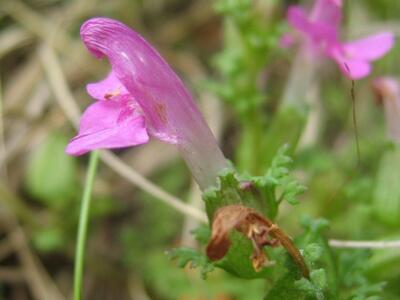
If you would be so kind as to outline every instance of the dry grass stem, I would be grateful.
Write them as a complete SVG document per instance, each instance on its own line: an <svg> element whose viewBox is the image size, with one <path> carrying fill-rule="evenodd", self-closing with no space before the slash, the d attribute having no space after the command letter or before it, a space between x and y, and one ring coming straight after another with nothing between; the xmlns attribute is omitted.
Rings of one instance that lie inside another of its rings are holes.
<svg viewBox="0 0 400 300"><path fill-rule="evenodd" d="M48 44L44 44L40 47L39 54L41 62L46 74L47 79L52 90L59 104L69 120L70 120L76 128L78 124L80 116L80 111L71 92L70 91L68 86L67 81L63 73L61 65L53 49Z"/></svg>
<svg viewBox="0 0 400 300"><path fill-rule="evenodd" d="M9 53L16 50L16 49L24 46L28 44L33 41L33 36L24 30L15 26L11 27L10 25L10 28L4 29L0 36L0 59Z"/></svg>
<svg viewBox="0 0 400 300"><path fill-rule="evenodd" d="M0 267L0 282L4 283L7 282L7 283L14 282L23 282L25 279L23 270L19 269L21 268L9 267Z"/></svg>
<svg viewBox="0 0 400 300"><path fill-rule="evenodd" d="M186 247L190 247L194 248L197 246L197 242L192 235L192 231L199 226L199 222L197 219L191 218L187 214L183 221L181 233L180 245ZM189 202L190 206L198 208L200 210L204 210L204 204L202 200L201 192L196 182L192 180L190 188L189 198Z"/></svg>
<svg viewBox="0 0 400 300"><path fill-rule="evenodd" d="M0 242L0 261L1 261L6 258L10 255L11 255L14 249L12 242L7 237Z"/></svg>
<svg viewBox="0 0 400 300"><path fill-rule="evenodd" d="M4 131L3 112L3 98L2 85L2 81L0 77L0 157L4 157L6 152L4 135ZM7 180L8 177L6 164L2 164L0 159L0 171L2 176Z"/></svg>
<svg viewBox="0 0 400 300"><path fill-rule="evenodd" d="M121 176L130 182L136 185L151 195L155 197L159 200L180 212L186 215L190 216L203 223L208 223L207 218L205 213L199 209L189 205L185 203L180 199L170 194L145 178L140 174L126 164L116 156L109 151L102 151L100 154L101 160L105 163Z"/></svg>
<svg viewBox="0 0 400 300"><path fill-rule="evenodd" d="M13 272L11 275L10 270L2 269L2 270L7 272L0 273L0 277L3 275L14 276L14 279L24 278L25 279L30 290L35 299L46 300L65 300L64 296L62 295L42 264L37 256L33 253L29 247L29 243L22 228L17 221L17 216L13 214L15 209L11 210L6 201L6 210L3 210L2 220L4 225L9 232L6 239L12 246L18 257L21 266L20 268L21 274ZM11 193L6 196L13 200L18 199L17 196ZM1 194L4 195L3 191Z"/></svg>
<svg viewBox="0 0 400 300"><path fill-rule="evenodd" d="M329 245L336 248L359 248L380 249L399 248L400 250L400 240L392 241L362 241L344 240L340 240L332 239L330 240L329 241Z"/></svg>
<svg viewBox="0 0 400 300"><path fill-rule="evenodd" d="M35 85L40 81L42 72L39 63L37 59L37 55L34 53L30 55L30 56L25 63L21 64L21 67L14 71L13 75L8 79L8 84L4 86L4 113L6 114L12 111L19 111L28 97Z"/></svg>
<svg viewBox="0 0 400 300"><path fill-rule="evenodd" d="M64 296L62 295L38 258L33 253L29 248L25 235L20 226L16 225L10 237L14 244L24 272L24 276L30 288L32 293L36 299L47 300L65 300Z"/></svg>
<svg viewBox="0 0 400 300"><path fill-rule="evenodd" d="M60 24L61 26L60 20L57 21L53 20L49 20L49 16L45 17L37 13L32 9L20 1L18 0L11 1L5 3L2 7L3 10L28 30L42 39L50 43L55 46L58 50L63 51L66 46L71 44L71 40L67 34L60 30L61 29Z"/></svg>

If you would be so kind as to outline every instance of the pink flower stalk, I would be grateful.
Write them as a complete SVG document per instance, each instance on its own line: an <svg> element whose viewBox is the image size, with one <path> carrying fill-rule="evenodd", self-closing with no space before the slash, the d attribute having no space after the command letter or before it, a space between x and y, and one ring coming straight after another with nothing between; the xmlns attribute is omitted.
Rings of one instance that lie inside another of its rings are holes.
<svg viewBox="0 0 400 300"><path fill-rule="evenodd" d="M387 77L382 77L374 80L372 85L375 92L380 102L382 102L384 107L386 123L387 133L388 138L395 142L400 143L400 86L397 80L393 78Z"/></svg>
<svg viewBox="0 0 400 300"><path fill-rule="evenodd" d="M394 37L392 33L388 32L384 32L373 35L366 38L350 42L341 42L339 38L339 30L342 14L341 10L342 4L342 0L316 0L315 4L308 15L302 7L298 6L290 6L288 10L287 16L289 24L301 33L303 39L310 45L314 52L324 55L334 60L338 65L341 71L350 79L360 79L370 74L371 70L371 62L380 58L386 54L392 47L394 43ZM293 38L290 40L290 35L286 34L281 41L282 46L287 47L293 45Z"/></svg>
<svg viewBox="0 0 400 300"><path fill-rule="evenodd" d="M142 37L125 25L118 21L106 18L94 18L85 22L81 28L81 38L89 51L98 58L106 56L111 64L111 71L105 79L96 83L88 84L87 88L88 94L97 101L86 109L82 116L78 135L72 139L67 147L66 152L72 155L80 155L92 150L102 148L122 148L147 143L150 135L168 143L175 144L179 149L200 187L204 189L214 184L218 173L228 165L210 130L193 100L191 95L177 75L154 48Z"/></svg>

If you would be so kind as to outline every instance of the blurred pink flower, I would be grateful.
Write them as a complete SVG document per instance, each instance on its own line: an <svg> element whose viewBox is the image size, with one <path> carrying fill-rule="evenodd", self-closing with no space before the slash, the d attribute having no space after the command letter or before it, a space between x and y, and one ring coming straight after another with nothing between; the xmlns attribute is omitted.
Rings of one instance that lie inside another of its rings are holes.
<svg viewBox="0 0 400 300"><path fill-rule="evenodd" d="M193 100L191 95L177 75L154 48L138 34L122 23L108 18L94 18L85 22L81 28L81 37L85 45L92 54L99 58L106 56L110 63L112 69L107 78L97 83L89 84L87 90L90 96L98 101L88 107L82 116L78 135L72 139L67 147L66 152L72 155L80 155L92 150L102 148L119 148L143 144L149 142L149 135L177 146L201 188L205 188L215 183L216 175L228 165L210 130Z"/></svg>
<svg viewBox="0 0 400 300"><path fill-rule="evenodd" d="M341 42L339 38L339 30L341 18L341 12L342 0L316 0L316 1L311 11L308 15L302 7L298 6L290 6L288 10L287 16L289 24L301 33L302 39L306 41L316 53L320 53L334 60L338 65L343 73L350 79L360 79L370 74L371 70L371 62L380 58L386 54L392 47L394 43L394 38L393 34L389 32L385 32L373 35L366 38L350 42ZM289 38L285 35L282 42L284 44Z"/></svg>
<svg viewBox="0 0 400 300"><path fill-rule="evenodd" d="M388 138L395 142L400 143L400 87L399 83L396 79L389 77L382 77L374 80L372 84L373 89L379 100L383 103L385 114L387 133Z"/></svg>

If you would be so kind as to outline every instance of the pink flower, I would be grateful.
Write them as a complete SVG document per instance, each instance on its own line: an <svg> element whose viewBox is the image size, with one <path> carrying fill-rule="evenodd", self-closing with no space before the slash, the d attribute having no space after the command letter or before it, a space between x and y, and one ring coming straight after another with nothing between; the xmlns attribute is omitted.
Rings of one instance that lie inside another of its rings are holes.
<svg viewBox="0 0 400 300"><path fill-rule="evenodd" d="M371 62L380 58L386 54L392 47L394 43L394 37L392 33L386 32L373 35L366 38L350 42L346 42L342 43L339 39L339 30L341 18L341 8L342 4L341 0L316 0L316 1L311 11L308 15L300 6L293 6L289 7L287 16L289 24L301 33L304 40L311 45L313 50L334 60L346 76L352 79L360 79L371 73ZM284 36L284 42L288 37Z"/></svg>
<svg viewBox="0 0 400 300"><path fill-rule="evenodd" d="M372 86L379 100L383 103L385 114L387 132L387 136L393 141L399 143L400 141L400 86L397 80L393 78L387 77L382 77L374 80Z"/></svg>
<svg viewBox="0 0 400 300"><path fill-rule="evenodd" d="M112 69L107 78L97 83L87 85L88 94L97 101L86 109L81 118L79 133L67 146L66 152L72 155L80 155L92 150L102 148L118 148L138 145L149 142L149 135L177 146L201 188L205 188L215 183L216 175L228 165L210 130L194 102L190 93L179 78L154 48L141 36L122 23L108 18L94 18L85 22L81 28L81 37L85 45L92 54L99 58L106 56L110 63Z"/></svg>

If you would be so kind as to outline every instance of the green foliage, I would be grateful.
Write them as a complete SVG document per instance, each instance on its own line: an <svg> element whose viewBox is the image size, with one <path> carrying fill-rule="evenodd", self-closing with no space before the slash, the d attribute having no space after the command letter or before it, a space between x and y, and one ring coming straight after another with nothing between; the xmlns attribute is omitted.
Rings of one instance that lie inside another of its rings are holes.
<svg viewBox="0 0 400 300"><path fill-rule="evenodd" d="M295 285L309 297L313 299L328 299L336 294L337 288L337 282L336 261L331 249L325 239L324 233L328 227L328 223L326 220L322 219L313 220L312 218L306 216L302 218L302 225L304 229L304 233L296 239L299 245L303 245L304 249L303 253L306 261L311 270L309 279L302 278Z"/></svg>
<svg viewBox="0 0 400 300"><path fill-rule="evenodd" d="M179 269L172 265L169 259L163 253L157 252L159 253L148 253L148 258L145 262L145 267L143 275L145 282L152 287L153 291L156 295L161 295L157 298L172 300L186 297L189 299L194 298L199 294L199 289L194 290L192 284L195 279L191 280L192 279L186 276L182 269Z"/></svg>
<svg viewBox="0 0 400 300"><path fill-rule="evenodd" d="M225 172L219 177L218 186L209 189L202 194L206 205L206 210L210 220L212 220L215 212L218 208L228 205L235 204L243 204L259 210L263 208L262 200L258 198L252 193L240 188L240 182L233 170L225 170ZM240 234L233 232L231 235L232 244L227 254L221 262L219 262L218 266L235 275L242 278L258 278L263 277L263 273L258 273L254 271L250 258L252 254L253 250L251 242Z"/></svg>
<svg viewBox="0 0 400 300"><path fill-rule="evenodd" d="M276 152L285 144L289 146L288 153L292 156L305 126L307 118L307 109L286 105L279 108L271 122L262 139L262 144L263 152L259 163L264 166L270 166Z"/></svg>
<svg viewBox="0 0 400 300"><path fill-rule="evenodd" d="M62 249L65 245L64 234L60 227L52 227L48 228L43 228L34 232L32 237L34 245L39 251L44 252L49 252Z"/></svg>
<svg viewBox="0 0 400 300"><path fill-rule="evenodd" d="M81 194L81 186L78 182L78 175L77 160L74 158L65 154L65 148L68 140L65 136L58 133L53 133L39 146L30 158L26 178L26 191L34 200L42 205L43 215L42 221L38 227L32 228L32 241L35 248L44 253L62 251L72 245L75 238ZM92 221L104 217L118 211L119 207L109 196L99 196L95 195L93 201L90 213Z"/></svg>
<svg viewBox="0 0 400 300"><path fill-rule="evenodd" d="M310 243L305 247L304 252L303 254L306 260L312 264L314 262L318 261L321 257L323 253L324 249L323 247L316 243Z"/></svg>
<svg viewBox="0 0 400 300"><path fill-rule="evenodd" d="M304 292L304 294L313 299L322 300L326 299L326 298L323 291L327 286L326 277L326 273L324 269L319 269L317 270L313 270L310 274L310 280L305 279L307 278L302 278L299 280L295 282L295 285L299 291L298 291L300 295Z"/></svg>
<svg viewBox="0 0 400 300"><path fill-rule="evenodd" d="M70 232L71 226L76 220L76 214L77 210L71 205L71 201L80 194L77 184L77 166L74 158L65 154L65 147L68 140L66 137L57 133L53 133L39 146L30 158L26 178L26 188L28 193L37 201L49 209L50 217L39 227L33 229L32 236L33 245L40 251L45 252L57 251L62 249L74 235ZM60 218L68 209L69 218Z"/></svg>
<svg viewBox="0 0 400 300"><path fill-rule="evenodd" d="M259 2L257 6L253 0L217 0L214 6L217 12L224 16L224 48L213 58L213 64L219 72L219 80L208 81L208 87L230 106L234 111L242 127L240 135L240 141L237 146L235 161L237 168L241 171L245 170L255 174L263 173L269 162L263 162L263 155L268 149L267 145L263 143L268 117L263 110L266 105L266 96L262 76L268 62L273 57L282 29L281 23L273 19L265 18L262 6L266 3ZM269 10L275 6L270 2ZM273 149L273 155L277 149Z"/></svg>
<svg viewBox="0 0 400 300"><path fill-rule="evenodd" d="M193 274L193 271L198 271L190 268L180 269L176 268L166 256L159 252L149 253L149 258L146 262L146 267L144 275L145 280L148 286L151 286L154 294L158 296L154 298L173 300L178 299L216 299L226 297L231 297L238 300L260 300L265 290L265 280L245 280L231 276L224 272L220 272L216 269L208 275L206 280L197 274Z"/></svg>
<svg viewBox="0 0 400 300"><path fill-rule="evenodd" d="M286 299L309 300L313 299L322 300L328 298L328 290L329 290L326 272L324 268L319 268L321 265L321 255L323 250L322 247L317 244L309 244L303 251L304 258L310 269L310 277L309 279L299 276L299 270L294 264L292 260L287 257L285 262L286 268L279 278L272 286L264 299ZM309 232L306 230L299 238L306 236Z"/></svg>
<svg viewBox="0 0 400 300"><path fill-rule="evenodd" d="M297 196L305 192L306 188L305 186L300 184L290 173L289 168L293 160L287 155L288 147L285 145L279 149L272 161L271 166L263 176L252 176L254 177L247 176L246 179L252 181L261 192L265 200L267 207L267 216L272 219L276 218L278 212L278 208L283 199L289 203L289 204L294 205L299 203Z"/></svg>
<svg viewBox="0 0 400 300"><path fill-rule="evenodd" d="M380 295L381 295L383 288L385 284L382 282L373 283L365 276L367 265L366 267L365 261L369 259L370 254L364 250L348 250L346 251L341 251L338 258L339 274L340 283L343 288L339 290L340 299L355 299L359 300L364 299L381 299Z"/></svg>
<svg viewBox="0 0 400 300"><path fill-rule="evenodd" d="M200 226L193 230L191 232L194 238L203 246L207 244L211 236L211 231L209 226L207 225L200 225Z"/></svg>
<svg viewBox="0 0 400 300"><path fill-rule="evenodd" d="M119 229L118 238L123 246L122 257L123 264L130 269L138 270L142 271L147 262L151 259L149 249L158 248L164 249L170 246L170 242L176 233L181 227L181 217L176 211L172 210L166 205L161 205L151 196L142 192L136 194L141 201L140 208L134 209L140 209L140 213L133 219L126 221ZM180 180L175 179L184 177L183 170L184 170L180 164L174 170L173 176L170 176L171 173L165 174L160 174L160 177L156 180L158 184L172 191L177 191L180 187ZM143 232L146 232L146 238L143 238Z"/></svg>
<svg viewBox="0 0 400 300"><path fill-rule="evenodd" d="M262 105L262 101L265 97L257 85L257 79L269 58L268 53L277 43L280 32L274 22L266 23L260 14L260 11L255 8L253 1L249 0L217 0L214 6L217 12L224 15L225 44L223 50L215 58L214 62L223 77L222 82L211 86L223 99L233 106L240 117L246 118L254 114L254 110L258 108Z"/></svg>
<svg viewBox="0 0 400 300"><path fill-rule="evenodd" d="M373 199L373 210L375 214L379 219L382 222L389 225L395 226L400 224L400 189L399 178L393 175L400 169L400 145L395 145L390 149L389 149L384 153L380 163L375 184L375 187Z"/></svg>
<svg viewBox="0 0 400 300"><path fill-rule="evenodd" d="M28 167L26 182L26 186L29 192L34 196L36 200L40 201L49 206L56 207L65 206L67 202L71 200L77 192L76 185L76 176L77 172L76 163L74 158L65 154L65 147L68 141L65 136L58 134L52 134L45 141L36 151L31 158Z"/></svg>
<svg viewBox="0 0 400 300"><path fill-rule="evenodd" d="M252 0L217 0L219 1L215 1L214 7L216 12L222 14L230 16L239 21L242 20L248 20L250 16L250 11L252 7Z"/></svg>
<svg viewBox="0 0 400 300"><path fill-rule="evenodd" d="M366 5L370 8L370 13L376 15L381 18L397 18L400 16L399 11L400 5L399 7L399 2L395 0L382 0L378 2L373 0L367 0L365 1Z"/></svg>
<svg viewBox="0 0 400 300"><path fill-rule="evenodd" d="M232 243L230 248L228 252L224 258L216 263L216 267L217 266L223 269L231 274L240 278L250 279L263 278L267 277L272 271L270 268L264 268L259 272L255 271L250 258L251 258L253 252L253 248L252 243L241 234L237 232L231 232L230 239Z"/></svg>
<svg viewBox="0 0 400 300"><path fill-rule="evenodd" d="M218 177L218 185L207 190L202 194L206 205L206 209L209 219L212 220L216 210L224 206L234 204L241 204L255 209L271 219L275 218L278 212L278 208L284 198L289 204L297 204L297 196L305 191L305 187L297 182L290 174L288 168L292 161L291 158L286 155L287 147L283 146L278 152L273 160L271 167L263 176L254 176L246 175L238 176L233 169L227 169ZM266 267L260 272L255 272L250 259L253 251L253 247L250 241L239 233L233 232L231 235L232 244L227 254L218 264L218 266L231 273L239 277L246 278L262 278L268 275L271 271Z"/></svg>
<svg viewBox="0 0 400 300"><path fill-rule="evenodd" d="M303 252L306 261L311 270L309 279L296 277L296 271L295 267L290 260L287 260L288 271L283 275L277 281L270 289L265 299L305 299L309 300L314 299L320 300L327 299L380 299L384 283L373 283L367 278L365 262L368 256L368 252L349 250L340 252L338 256L334 255L332 250L326 242L323 233L327 228L328 223L324 220L314 220L309 217L304 217L302 222L305 232L296 238L298 245L306 245Z"/></svg>
<svg viewBox="0 0 400 300"><path fill-rule="evenodd" d="M320 269L312 270L310 274L310 279L302 278L298 279L297 271L293 265L291 265L286 273L283 274L274 284L265 297L264 300L277 299L275 300L282 299L309 300L313 299L320 300L327 299L326 291L327 287L326 277L326 273L324 269Z"/></svg>
<svg viewBox="0 0 400 300"><path fill-rule="evenodd" d="M267 186L269 182L273 182L276 189L280 187L281 193L277 199L277 201L280 202L284 199L290 204L294 205L299 203L297 196L305 192L307 188L303 185L302 185L290 174L289 170L289 166L292 162L292 159L286 154L289 146L283 146L278 152L272 161L271 167L270 167L265 176L255 182L259 182L260 186Z"/></svg>
<svg viewBox="0 0 400 300"><path fill-rule="evenodd" d="M215 213L217 209L227 205L237 204L241 204L245 201L248 206L255 207L259 207L259 202L258 204L252 196L244 198L245 194L244 190L240 189L240 182L234 170L232 169L226 169L219 175L218 179L217 186L211 187L204 192L202 196L205 202L206 206L206 210L209 220L212 220Z"/></svg>
<svg viewBox="0 0 400 300"><path fill-rule="evenodd" d="M376 280L378 279L387 281L392 280L399 282L397 278L400 276L400 271L398 267L400 264L400 251L397 249L378 249L371 251L371 257L363 257L366 261L366 272L369 278ZM399 240L399 235L389 236L388 239Z"/></svg>
<svg viewBox="0 0 400 300"><path fill-rule="evenodd" d="M265 297L264 300L279 300L283 299L304 300L305 296L304 288L300 284L296 284L296 277L293 273L289 272L278 279L275 285L271 289ZM308 283L310 281L304 280Z"/></svg>
<svg viewBox="0 0 400 300"><path fill-rule="evenodd" d="M397 249L357 250L342 250L329 247L328 238L363 240L399 240L398 227L400 223L399 145L388 145L384 135L383 113L372 100L369 80L356 82L356 103L361 151L361 165L356 162L350 102L350 82L331 67L332 71L319 69L315 80L305 90L316 94L322 111L316 126L319 132L314 144L295 151L312 107L303 107L303 91L293 91L294 106L282 105L294 59L290 56L297 50L284 51L277 45L286 25L284 14L289 4L312 5L313 1L245 0L214 0L214 7L222 22L207 20L205 28L216 25L215 32L223 31L223 45L206 69L211 76L205 86L224 102L227 119L222 140L224 151L236 165L221 175L217 185L203 193L210 221L218 208L231 204L244 204L262 213L293 237L310 270L310 278L302 278L292 259L282 247L274 248L265 247L265 252L274 264L256 273L251 263L253 244L237 231L231 234L232 247L224 258L217 262L210 262L203 253L211 234L209 226L201 225L192 234L200 245L200 250L181 248L170 250L167 257L163 252L179 244L184 217L147 194L119 183L117 188L101 185L108 179L106 169L96 186L91 216L91 241L87 251L99 251L105 259L88 267L89 276L95 287L99 269L105 264L114 264L129 283L139 277L151 299L217 299L258 300L262 299L319 300L398 300L400 293L400 254ZM51 274L58 273L53 264L53 251L69 263L73 249L85 158L75 159L65 155L64 149L68 139L60 134L51 134L29 158L24 188L17 184L13 160L6 162L10 177L3 182L21 194L23 213L17 213L19 205L11 206L45 265L51 263ZM345 40L361 37L361 31L351 27L370 23L376 28L399 18L399 0L345 1L342 35ZM125 1L140 16L136 19L149 35L159 27L151 23L159 16L153 10L164 11L158 22L181 20L174 12L180 13L197 1L151 1L159 4L131 1ZM191 178L183 164L172 161L168 167L150 176L155 183L184 200ZM400 47L396 46L384 60L374 63L374 77L389 74L396 77ZM191 23L190 32L178 32L178 48L204 37L203 30L194 30ZM101 14L118 16L118 4L101 8ZM0 299L9 299L9 283L0 283ZM291 171L292 167L296 170L308 189L299 183ZM7 65L20 60L26 51L18 51L17 59L7 59ZM38 224L26 221L31 207ZM306 82L306 70L300 70L301 83ZM123 205L113 196L125 194L130 195L122 197ZM4 72L6 85L14 81ZM8 126L6 122L5 142L8 148ZM48 5L31 6L34 12ZM73 32L78 34L79 24L74 24ZM4 20L8 24L14 20L7 16ZM300 217L304 212L313 217ZM321 61L321 65L335 65Z"/></svg>
<svg viewBox="0 0 400 300"><path fill-rule="evenodd" d="M277 214L279 204L284 200L291 204L298 204L297 196L301 194L306 190L305 186L299 184L297 180L290 174L289 169L292 159L286 155L287 146L283 146L278 152L272 161L271 166L263 176L237 175L233 169L224 170L218 179L218 186L210 188L204 192L203 197L206 204L207 215L212 219L214 212L220 207L231 204L244 204L262 212L271 219L275 218Z"/></svg>
<svg viewBox="0 0 400 300"><path fill-rule="evenodd" d="M174 249L167 251L167 256L171 259L177 259L179 268L185 268L188 264L190 268L201 268L201 275L204 280L208 276L206 275L214 270L214 264L208 260L208 258L203 254L193 249L189 248L184 248L180 248Z"/></svg>

